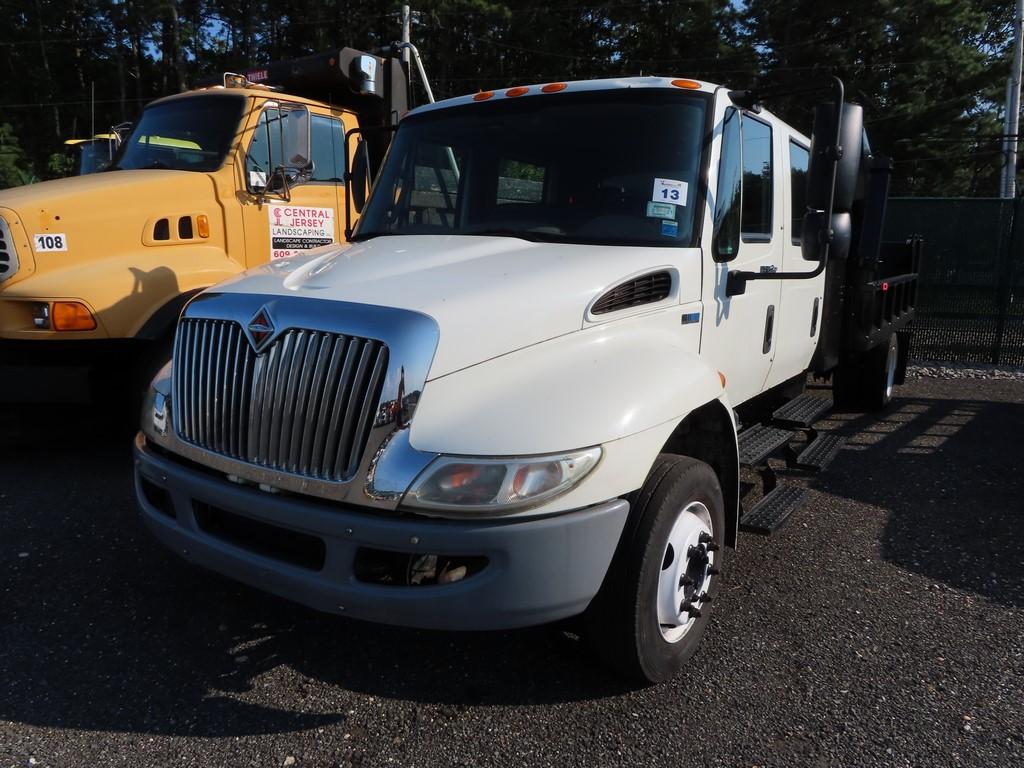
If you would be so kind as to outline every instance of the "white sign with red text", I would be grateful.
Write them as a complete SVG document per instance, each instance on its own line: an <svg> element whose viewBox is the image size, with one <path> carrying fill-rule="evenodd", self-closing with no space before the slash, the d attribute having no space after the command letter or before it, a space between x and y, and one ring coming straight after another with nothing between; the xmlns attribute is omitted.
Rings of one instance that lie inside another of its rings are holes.
<svg viewBox="0 0 1024 768"><path fill-rule="evenodd" d="M269 205L268 210L271 246L271 260L297 255L302 251L334 243L334 210L330 208L308 207L297 205Z"/></svg>

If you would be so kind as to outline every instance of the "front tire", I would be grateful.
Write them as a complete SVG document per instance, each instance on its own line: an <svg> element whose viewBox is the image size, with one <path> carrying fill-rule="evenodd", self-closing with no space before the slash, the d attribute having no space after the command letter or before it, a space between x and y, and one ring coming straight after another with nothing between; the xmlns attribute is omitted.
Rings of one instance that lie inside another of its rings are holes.
<svg viewBox="0 0 1024 768"><path fill-rule="evenodd" d="M724 558L724 501L718 480L710 465L689 457L662 454L655 463L643 487L630 496L630 520L602 589L586 616L585 633L590 644L603 660L636 684L657 683L673 677L695 653L708 624Z"/></svg>

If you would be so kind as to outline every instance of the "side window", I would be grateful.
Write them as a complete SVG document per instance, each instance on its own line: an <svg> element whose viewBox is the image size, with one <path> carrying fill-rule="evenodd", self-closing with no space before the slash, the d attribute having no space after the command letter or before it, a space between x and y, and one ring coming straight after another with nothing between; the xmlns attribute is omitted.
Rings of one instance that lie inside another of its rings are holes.
<svg viewBox="0 0 1024 768"><path fill-rule="evenodd" d="M344 170L344 128L339 119L313 114L311 126L311 154L314 166L310 181L342 182Z"/></svg>
<svg viewBox="0 0 1024 768"><path fill-rule="evenodd" d="M791 218L791 242L795 245L801 244L802 226L803 218L806 212L807 180L807 175L809 160L809 150L791 140L789 145L790 153Z"/></svg>
<svg viewBox="0 0 1024 768"><path fill-rule="evenodd" d="M306 131L305 119L306 109L296 110L271 106L265 108L261 113L246 156L246 169L249 182L251 186L264 186L267 178L276 167L295 161L295 158L285 158L286 148L294 145L293 131ZM315 132L314 128L310 126L311 140ZM257 183L258 177L263 179Z"/></svg>
<svg viewBox="0 0 1024 768"><path fill-rule="evenodd" d="M740 113L736 108L728 108L725 113L723 124L721 158L719 168L714 217L713 258L717 261L730 261L736 257L740 239L741 192L741 144Z"/></svg>
<svg viewBox="0 0 1024 768"><path fill-rule="evenodd" d="M499 162L497 185L496 203L500 205L522 203L539 203L543 201L545 171L544 167L526 162L504 159Z"/></svg>
<svg viewBox="0 0 1024 768"><path fill-rule="evenodd" d="M267 178L272 170L272 164L271 139L276 132L271 126L275 126L279 118L279 110L275 108L264 109L261 113L246 156L246 172L250 185L262 187L266 185ZM275 148L275 154L279 156L281 148Z"/></svg>
<svg viewBox="0 0 1024 768"><path fill-rule="evenodd" d="M766 242L771 240L772 232L773 200L772 131L768 124L748 116L744 121L743 132L743 184L742 229L743 239L747 241Z"/></svg>

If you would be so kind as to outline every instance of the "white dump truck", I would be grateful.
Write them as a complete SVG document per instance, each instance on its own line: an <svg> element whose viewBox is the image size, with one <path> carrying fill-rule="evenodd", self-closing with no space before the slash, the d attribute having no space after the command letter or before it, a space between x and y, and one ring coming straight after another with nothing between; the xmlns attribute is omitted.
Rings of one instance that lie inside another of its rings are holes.
<svg viewBox="0 0 1024 768"><path fill-rule="evenodd" d="M666 680L693 654L707 625L720 574L741 530L770 533L801 503L801 488L776 476L781 461L793 472L818 470L837 452L841 440L812 426L833 404L827 390L804 391L810 373L833 381L837 404L867 408L885 406L905 366L920 243L880 243L890 163L869 153L860 107L845 103L838 80L831 101L818 105L811 139L762 109L755 94L691 80L645 77L526 86L465 96L418 108L403 118L367 200L360 143L346 178L361 215L347 245L262 265L200 294L181 312L172 361L152 383L135 446L137 496L143 519L162 542L190 561L323 611L384 623L442 629L506 629L580 616L580 634L625 675L640 681ZM764 482L741 500L741 468Z"/></svg>

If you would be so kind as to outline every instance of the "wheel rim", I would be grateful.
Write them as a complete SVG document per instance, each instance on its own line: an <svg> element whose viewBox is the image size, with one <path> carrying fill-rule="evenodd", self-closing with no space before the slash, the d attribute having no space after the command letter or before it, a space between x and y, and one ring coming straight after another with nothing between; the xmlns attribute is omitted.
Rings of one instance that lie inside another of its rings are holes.
<svg viewBox="0 0 1024 768"><path fill-rule="evenodd" d="M888 350L886 364L886 382L885 397L886 401L890 400L893 392L895 376L897 366L898 350L898 343L894 340L890 345Z"/></svg>
<svg viewBox="0 0 1024 768"><path fill-rule="evenodd" d="M666 641L672 643L680 641L692 628L701 614L701 607L710 600L708 595L714 570L715 552L718 547L714 543L711 514L703 503L694 501L687 505L679 514L674 522L663 552L659 577L657 606L660 632Z"/></svg>

